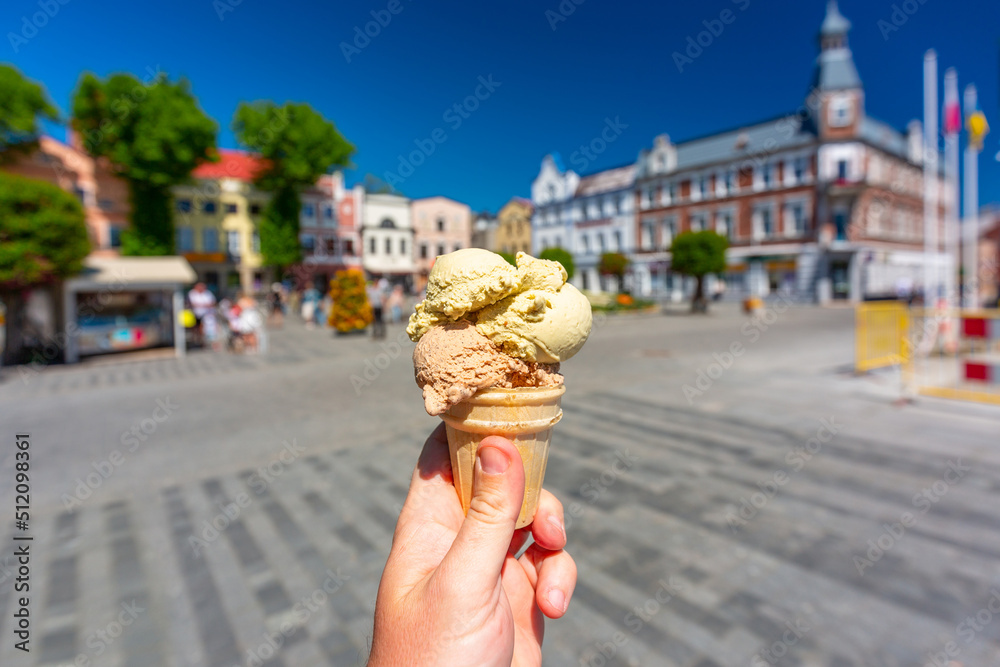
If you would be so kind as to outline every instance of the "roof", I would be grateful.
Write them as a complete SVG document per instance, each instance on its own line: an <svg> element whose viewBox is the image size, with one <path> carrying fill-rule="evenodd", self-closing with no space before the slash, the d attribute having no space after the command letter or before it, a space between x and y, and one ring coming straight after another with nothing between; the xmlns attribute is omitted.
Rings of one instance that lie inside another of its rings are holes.
<svg viewBox="0 0 1000 667"><path fill-rule="evenodd" d="M859 76L850 50L846 48L836 48L822 51L817 58L815 72L812 84L813 88L825 91L830 90L841 90L861 87L862 83Z"/></svg>
<svg viewBox="0 0 1000 667"><path fill-rule="evenodd" d="M721 162L728 162L752 158L791 148L808 145L816 141L816 135L811 129L805 126L801 117L794 113L763 122L676 144L677 160L675 172Z"/></svg>
<svg viewBox="0 0 1000 667"><path fill-rule="evenodd" d="M636 170L634 163L620 167L610 169L593 174L581 177L575 192L576 197L586 196L620 190L631 187L634 183Z"/></svg>
<svg viewBox="0 0 1000 667"><path fill-rule="evenodd" d="M843 34L850 30L851 24L839 11L836 0L829 0L827 8L827 14L821 26L821 35L828 35Z"/></svg>
<svg viewBox="0 0 1000 667"><path fill-rule="evenodd" d="M232 178L248 182L252 182L268 165L267 161L257 155L242 151L230 149L218 149L219 161L200 164L192 173L192 177L200 179L215 179Z"/></svg>
<svg viewBox="0 0 1000 667"><path fill-rule="evenodd" d="M195 271L184 257L176 256L148 257L130 257L90 256L84 259L84 270L67 282L67 287L77 291L94 286L112 286L115 290L125 291L156 288L172 288L193 283L198 279Z"/></svg>
<svg viewBox="0 0 1000 667"><path fill-rule="evenodd" d="M861 139L886 151L904 159L908 159L908 144L906 136L882 121L866 116L862 120L859 129L859 135Z"/></svg>

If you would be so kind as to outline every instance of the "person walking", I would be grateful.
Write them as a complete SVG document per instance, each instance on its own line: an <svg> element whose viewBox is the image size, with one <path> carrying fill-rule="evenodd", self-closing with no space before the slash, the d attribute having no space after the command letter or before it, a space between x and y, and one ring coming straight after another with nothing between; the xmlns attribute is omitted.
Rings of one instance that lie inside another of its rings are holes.
<svg viewBox="0 0 1000 667"><path fill-rule="evenodd" d="M372 308L373 313L372 334L373 339L380 339L385 337L384 311L385 299L384 293L374 281L370 281L366 289L367 296Z"/></svg>
<svg viewBox="0 0 1000 667"><path fill-rule="evenodd" d="M404 299L403 287L400 284L393 287L386 303L390 313L390 321L393 325L399 323L402 318Z"/></svg>
<svg viewBox="0 0 1000 667"><path fill-rule="evenodd" d="M188 300L195 318L195 328L198 342L203 345L206 340L212 341L215 336L215 314L216 298L203 282L198 282L188 294Z"/></svg>

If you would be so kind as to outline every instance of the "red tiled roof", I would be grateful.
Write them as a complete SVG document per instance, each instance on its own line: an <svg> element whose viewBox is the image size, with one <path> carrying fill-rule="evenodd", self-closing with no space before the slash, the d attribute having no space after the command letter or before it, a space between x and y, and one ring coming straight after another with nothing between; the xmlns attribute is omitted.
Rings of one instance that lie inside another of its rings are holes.
<svg viewBox="0 0 1000 667"><path fill-rule="evenodd" d="M267 161L256 155L242 151L229 149L218 149L219 161L199 165L192 173L193 178L208 179L232 178L244 181L253 181L258 174L267 167Z"/></svg>

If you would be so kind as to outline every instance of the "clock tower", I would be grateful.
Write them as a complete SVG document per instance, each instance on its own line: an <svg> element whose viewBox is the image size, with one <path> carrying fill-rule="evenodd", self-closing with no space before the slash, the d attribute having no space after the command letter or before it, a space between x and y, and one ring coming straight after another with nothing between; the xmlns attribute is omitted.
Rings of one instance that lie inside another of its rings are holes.
<svg viewBox="0 0 1000 667"><path fill-rule="evenodd" d="M840 13L836 0L829 0L827 10L818 38L820 51L818 56L808 101L815 126L821 140L836 140L856 137L864 114L864 96L862 83L856 69L848 42L848 33L852 24Z"/></svg>

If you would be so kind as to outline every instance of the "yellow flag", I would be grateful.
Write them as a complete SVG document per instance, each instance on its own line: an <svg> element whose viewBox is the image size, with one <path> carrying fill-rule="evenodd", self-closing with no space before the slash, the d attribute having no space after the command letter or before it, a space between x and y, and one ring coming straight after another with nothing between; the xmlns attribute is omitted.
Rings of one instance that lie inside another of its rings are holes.
<svg viewBox="0 0 1000 667"><path fill-rule="evenodd" d="M982 150L984 139L989 131L989 126L985 116L981 111L976 111L971 114L968 117L966 126L969 134L969 144L978 151Z"/></svg>

